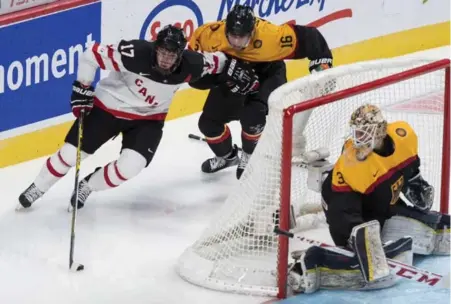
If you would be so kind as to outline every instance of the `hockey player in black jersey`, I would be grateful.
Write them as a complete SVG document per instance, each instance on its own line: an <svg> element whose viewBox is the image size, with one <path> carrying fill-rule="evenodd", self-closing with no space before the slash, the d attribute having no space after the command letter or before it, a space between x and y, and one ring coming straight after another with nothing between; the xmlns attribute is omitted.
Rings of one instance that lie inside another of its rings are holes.
<svg viewBox="0 0 451 304"><path fill-rule="evenodd" d="M405 121L387 122L377 106L367 104L356 109L350 118L351 137L345 142L342 153L331 171L326 171L327 176L322 184L322 195L323 207L331 236L336 246L348 248L354 252L355 257L346 257L331 249L313 246L304 252L294 252L299 261L289 275L291 283L296 292L313 292L319 288L348 289L370 289L391 287L394 283L394 276L390 271L386 258L399 259L405 263L412 264L412 253L427 255L433 254L450 255L450 215L430 210L434 200L434 188L421 175L417 135L411 126Z"/></svg>
<svg viewBox="0 0 451 304"><path fill-rule="evenodd" d="M78 68L77 77L73 84L71 100L72 111L77 118L81 110L85 110L84 128L81 159L85 159L111 138L122 132L122 147L119 158L85 177L79 184L78 203L79 208L84 206L85 201L92 192L113 188L132 178L149 165L159 145L165 120L173 95L182 84L209 74L219 74L233 63L222 52L200 53L185 49L187 42L182 30L172 26L166 26L158 34L156 41L152 42L141 40L123 40L115 47L94 43L81 57ZM19 197L19 209L29 207L74 166L76 161L77 132L78 118L70 129L60 150L46 160L45 164L34 181ZM250 75L245 71L237 71L232 68L232 73L225 75L239 84L246 83L242 79ZM98 68L110 71L108 77L101 79L94 90L92 82ZM72 193L71 204L75 205L75 193Z"/></svg>

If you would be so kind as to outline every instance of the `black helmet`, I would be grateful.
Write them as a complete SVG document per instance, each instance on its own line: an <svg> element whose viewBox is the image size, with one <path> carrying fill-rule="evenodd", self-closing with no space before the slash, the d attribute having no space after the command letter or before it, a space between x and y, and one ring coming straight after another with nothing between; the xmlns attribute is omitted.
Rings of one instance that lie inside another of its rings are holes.
<svg viewBox="0 0 451 304"><path fill-rule="evenodd" d="M171 52L182 53L186 46L187 41L182 29L180 29L172 25L167 25L157 33L156 46L164 48Z"/></svg>
<svg viewBox="0 0 451 304"><path fill-rule="evenodd" d="M254 29L255 25L255 17L253 11L251 7L237 4L232 9L228 14L226 18L226 34L229 34L237 36L246 36L251 35Z"/></svg>
<svg viewBox="0 0 451 304"><path fill-rule="evenodd" d="M171 71L178 67L182 58L182 55L187 43L186 37L185 36L183 30L172 25L168 25L161 29L158 33L155 42L156 49L161 48L168 50L168 51L176 53L178 57L176 61L172 70ZM155 66L158 70L159 68L156 60L155 59Z"/></svg>

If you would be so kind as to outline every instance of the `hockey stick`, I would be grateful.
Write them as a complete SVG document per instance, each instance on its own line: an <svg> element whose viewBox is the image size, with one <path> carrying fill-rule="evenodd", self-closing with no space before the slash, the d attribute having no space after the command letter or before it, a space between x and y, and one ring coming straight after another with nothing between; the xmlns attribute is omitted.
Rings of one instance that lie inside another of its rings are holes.
<svg viewBox="0 0 451 304"><path fill-rule="evenodd" d="M207 140L203 137L201 137L197 135L189 133L188 136L191 140L192 139L200 141L207 142ZM238 151L242 151L242 148L240 147L238 147Z"/></svg>
<svg viewBox="0 0 451 304"><path fill-rule="evenodd" d="M391 259L387 258L388 265L394 269L394 274L402 278L407 279L428 285L429 286L438 286L446 288L449 288L442 275L434 273ZM355 254L351 251L341 248L335 247L325 243L315 240L309 239L305 237L297 236L300 241L308 243L317 246L327 248L332 251L352 258ZM282 230L276 226L274 229L274 233L292 238L294 237L294 234L290 232Z"/></svg>
<svg viewBox="0 0 451 304"><path fill-rule="evenodd" d="M75 205L72 209L71 230L70 246L69 261L69 269L73 271L80 271L84 269L84 264L75 263L73 258L74 254L75 238L75 228L78 205L79 178L80 165L81 161L81 153L83 134L84 115L85 115L84 109L82 109L78 118L78 140L76 156L75 177L75 184L74 188L75 194Z"/></svg>

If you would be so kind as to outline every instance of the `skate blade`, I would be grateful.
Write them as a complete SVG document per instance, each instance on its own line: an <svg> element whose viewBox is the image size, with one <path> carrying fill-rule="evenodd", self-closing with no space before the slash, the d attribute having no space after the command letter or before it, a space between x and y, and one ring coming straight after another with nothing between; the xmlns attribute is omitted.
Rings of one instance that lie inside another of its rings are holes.
<svg viewBox="0 0 451 304"><path fill-rule="evenodd" d="M18 203L15 208L15 211L18 212L29 212L31 210L31 206L26 208L21 205L22 204Z"/></svg>

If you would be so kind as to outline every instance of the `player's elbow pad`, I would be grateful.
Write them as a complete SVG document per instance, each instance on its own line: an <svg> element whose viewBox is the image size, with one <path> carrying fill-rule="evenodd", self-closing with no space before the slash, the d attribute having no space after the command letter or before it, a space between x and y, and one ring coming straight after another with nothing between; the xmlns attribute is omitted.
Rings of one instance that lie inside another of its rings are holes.
<svg viewBox="0 0 451 304"><path fill-rule="evenodd" d="M296 49L295 58L307 58L311 60L321 58L333 58L331 51L323 35L317 28L313 27L306 26L296 25L294 29L297 37L298 44Z"/></svg>
<svg viewBox="0 0 451 304"><path fill-rule="evenodd" d="M95 77L95 73L96 73L98 66L96 62L95 56L92 50L92 47L88 47L86 51L80 56L77 73L77 80L83 84L87 85L91 84Z"/></svg>
<svg viewBox="0 0 451 304"><path fill-rule="evenodd" d="M408 180L406 188L404 194L408 201L416 208L422 211L429 211L432 206L434 198L434 190L433 186L423 179L420 173Z"/></svg>

